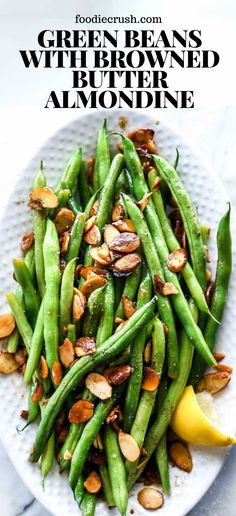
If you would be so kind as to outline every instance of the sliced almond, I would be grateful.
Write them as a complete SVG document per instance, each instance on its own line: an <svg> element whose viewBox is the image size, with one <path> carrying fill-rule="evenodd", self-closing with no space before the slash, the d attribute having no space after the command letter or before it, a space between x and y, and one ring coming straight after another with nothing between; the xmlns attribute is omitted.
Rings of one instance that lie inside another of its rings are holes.
<svg viewBox="0 0 236 516"><path fill-rule="evenodd" d="M119 406L117 406L112 409L112 410L108 415L106 418L106 423L108 424L112 423L117 420L120 422L123 420L123 416L121 410Z"/></svg>
<svg viewBox="0 0 236 516"><path fill-rule="evenodd" d="M209 253L209 249L207 245L203 245L204 250L204 254L205 260L207 263L210 263Z"/></svg>
<svg viewBox="0 0 236 516"><path fill-rule="evenodd" d="M39 371L41 378L45 379L48 378L49 374L49 369L46 361L44 357L45 356L41 356L40 361Z"/></svg>
<svg viewBox="0 0 236 516"><path fill-rule="evenodd" d="M121 431L118 435L118 440L120 449L124 457L130 462L134 462L139 458L140 454L140 450L137 443L131 435Z"/></svg>
<svg viewBox="0 0 236 516"><path fill-rule="evenodd" d="M14 355L15 360L16 360L20 367L24 364L26 363L27 357L27 352L25 348L21 347L20 348L19 347Z"/></svg>
<svg viewBox="0 0 236 516"><path fill-rule="evenodd" d="M98 373L90 373L86 378L85 383L90 392L100 399L104 400L110 398L112 394L112 388L105 377Z"/></svg>
<svg viewBox="0 0 236 516"><path fill-rule="evenodd" d="M101 259L103 259L108 262L109 260L110 262L111 258L109 248L107 244L105 243L103 243L98 249L98 254Z"/></svg>
<svg viewBox="0 0 236 516"><path fill-rule="evenodd" d="M109 245L114 239L120 235L120 232L111 224L107 224L104 229L103 238L104 236L104 241L109 247Z"/></svg>
<svg viewBox="0 0 236 516"><path fill-rule="evenodd" d="M186 444L182 442L178 441L175 441L170 445L169 450L169 456L172 462L178 467L182 470L188 473L192 472L192 467L193 467L191 454Z"/></svg>
<svg viewBox="0 0 236 516"><path fill-rule="evenodd" d="M157 176L153 184L152 185L151 189L153 190L158 188L161 182L161 180L160 176Z"/></svg>
<svg viewBox="0 0 236 516"><path fill-rule="evenodd" d="M144 376L142 382L141 388L144 390L152 392L156 390L159 385L160 381L160 379L156 372L151 368L147 366L145 366L144 369Z"/></svg>
<svg viewBox="0 0 236 516"><path fill-rule="evenodd" d="M117 204L113 207L112 212L112 220L113 222L117 222L118 221L124 217L125 213L124 207L121 204Z"/></svg>
<svg viewBox="0 0 236 516"><path fill-rule="evenodd" d="M14 355L10 353L6 352L1 352L0 355L0 373L5 374L10 374L18 369L19 369L20 365L19 364L15 359Z"/></svg>
<svg viewBox="0 0 236 516"><path fill-rule="evenodd" d="M94 274L94 275L92 278L90 275L90 279L87 279L83 284L80 289L80 290L84 296L88 297L94 290L103 286L107 283L107 281L104 277Z"/></svg>
<svg viewBox="0 0 236 516"><path fill-rule="evenodd" d="M84 482L84 486L87 492L92 493L90 494L95 494L99 492L102 486L102 484L101 479L98 473L94 470L93 470Z"/></svg>
<svg viewBox="0 0 236 516"><path fill-rule="evenodd" d="M85 422L92 418L93 415L94 405L93 403L87 400L80 400L73 404L69 412L68 418L70 422L70 423L74 423L78 424L84 422Z"/></svg>
<svg viewBox="0 0 236 516"><path fill-rule="evenodd" d="M58 205L58 199L56 195L53 190L45 186L46 187L38 188L36 189L31 192L28 204L29 207L37 211L41 211L44 209L53 209L57 207Z"/></svg>
<svg viewBox="0 0 236 516"><path fill-rule="evenodd" d="M224 364L220 363L222 364L218 364L214 367L219 371L222 372L226 372L231 374L233 372L233 368L230 366L226 364Z"/></svg>
<svg viewBox="0 0 236 516"><path fill-rule="evenodd" d="M152 343L150 339L146 344L144 349L144 353L143 356L144 360L146 363L150 363L151 362L152 348Z"/></svg>
<svg viewBox="0 0 236 516"><path fill-rule="evenodd" d="M60 235L66 231L70 229L74 222L75 217L72 211L66 208L61 208L58 212L56 216L54 221L58 234Z"/></svg>
<svg viewBox="0 0 236 516"><path fill-rule="evenodd" d="M101 234L99 229L98 226L95 225L85 233L83 238L85 242L91 245L93 245L95 246L99 244L101 239Z"/></svg>
<svg viewBox="0 0 236 516"><path fill-rule="evenodd" d="M154 283L156 291L160 293L162 295L167 296L175 294L179 293L178 292L178 291L174 285L174 284L170 282L166 282L157 274L155 274L154 277Z"/></svg>
<svg viewBox="0 0 236 516"><path fill-rule="evenodd" d="M61 364L59 361L57 361L53 364L52 369L52 375L54 384L57 386L59 385L63 377L63 372Z"/></svg>
<svg viewBox="0 0 236 516"><path fill-rule="evenodd" d="M136 309L134 303L127 297L129 296L122 295L122 300L124 312L125 317L128 319L135 313Z"/></svg>
<svg viewBox="0 0 236 516"><path fill-rule="evenodd" d="M124 276L132 272L140 265L141 261L141 257L136 253L130 253L121 258L120 258L112 265L113 273L119 276L125 275Z"/></svg>
<svg viewBox="0 0 236 516"><path fill-rule="evenodd" d="M69 368L70 364L74 361L75 355L75 351L73 343L67 338L65 338L63 343L58 349L60 360L63 365L67 368Z"/></svg>
<svg viewBox="0 0 236 516"><path fill-rule="evenodd" d="M75 352L78 357L86 356L92 354L96 351L96 340L92 338L88 337L80 337L76 342Z"/></svg>
<svg viewBox="0 0 236 516"><path fill-rule="evenodd" d="M140 490L137 497L138 501L143 508L149 510L156 510L162 507L164 503L164 499L162 494L161 491L160 491L153 487L144 487L144 488Z"/></svg>
<svg viewBox="0 0 236 516"><path fill-rule="evenodd" d="M87 169L86 171L89 184L92 184L93 182L93 177L95 162L95 158L91 157L88 159L87 160Z"/></svg>
<svg viewBox="0 0 236 516"><path fill-rule="evenodd" d="M150 140L153 140L154 135L154 131L152 129L146 128L140 128L133 131L128 134L128 138L132 140L134 144L136 144L141 145L146 143Z"/></svg>
<svg viewBox="0 0 236 516"><path fill-rule="evenodd" d="M13 315L9 313L5 313L5 314L0 315L0 339L3 339L9 337L13 332L16 326L15 319Z"/></svg>
<svg viewBox="0 0 236 516"><path fill-rule="evenodd" d="M67 252L69 244L70 239L70 235L68 231L64 231L66 232L62 233L59 240L60 244L60 251L63 255L64 254Z"/></svg>
<svg viewBox="0 0 236 516"><path fill-rule="evenodd" d="M127 380L127 379L130 375L132 371L132 369L130 365L120 365L120 366L109 368L104 371L104 375L110 384L115 385L119 385L125 381Z"/></svg>
<svg viewBox="0 0 236 516"><path fill-rule="evenodd" d="M87 221L85 222L84 229L84 233L88 232L96 223L96 215L91 216L88 220L87 218Z"/></svg>
<svg viewBox="0 0 236 516"><path fill-rule="evenodd" d="M22 410L20 414L20 417L25 420L27 421L29 414L28 410Z"/></svg>
<svg viewBox="0 0 236 516"><path fill-rule="evenodd" d="M139 236L134 233L124 232L122 233L121 233L110 242L109 247L110 250L113 251L120 253L130 253L136 250L140 245L140 241Z"/></svg>
<svg viewBox="0 0 236 516"><path fill-rule="evenodd" d="M104 245L99 248L100 247L92 247L90 250L90 254L93 259L97 263L101 265L106 266L110 265L112 262L112 260L109 253L109 259L105 259L101 257L101 253L102 255L106 252L102 250L101 250ZM105 249L104 247L103 249Z"/></svg>
<svg viewBox="0 0 236 516"><path fill-rule="evenodd" d="M135 233L136 231L135 227L131 219L121 219L117 221L112 224L121 232L130 232Z"/></svg>
<svg viewBox="0 0 236 516"><path fill-rule="evenodd" d="M31 395L31 398L32 402L37 403L42 399L44 393L44 389L42 384L41 383L37 383Z"/></svg>
<svg viewBox="0 0 236 516"><path fill-rule="evenodd" d="M100 268L97 266L87 266L85 267L81 267L79 271L80 276L84 278L85 279L87 279L88 275L90 272L94 272L96 274L101 276L105 276L107 272L105 269Z"/></svg>
<svg viewBox="0 0 236 516"><path fill-rule="evenodd" d="M167 265L169 270L176 273L180 272L185 266L187 262L187 254L185 249L178 249L174 251L168 256Z"/></svg>
<svg viewBox="0 0 236 516"><path fill-rule="evenodd" d="M22 237L21 242L21 249L23 253L25 253L33 246L34 240L34 234L33 232L29 232Z"/></svg>
<svg viewBox="0 0 236 516"><path fill-rule="evenodd" d="M115 317L114 321L116 324L120 324L126 321L120 317Z"/></svg>
<svg viewBox="0 0 236 516"><path fill-rule="evenodd" d="M209 281L207 285L207 290L206 288L205 296L208 306L210 305L214 289L214 285L215 286L213 281Z"/></svg>
<svg viewBox="0 0 236 516"><path fill-rule="evenodd" d="M225 354L221 352L217 352L213 353L213 355L216 361L219 362L225 358Z"/></svg>
<svg viewBox="0 0 236 516"><path fill-rule="evenodd" d="M219 392L221 390L226 387L226 386L229 382L231 378L231 374L227 372L213 372L215 373L210 373L204 376L203 377L198 383L196 387L196 392L203 392L204 390L211 393L212 394Z"/></svg>
<svg viewBox="0 0 236 516"><path fill-rule="evenodd" d="M69 461L72 459L72 452L69 450L67 450L65 451L63 456L64 460Z"/></svg>
<svg viewBox="0 0 236 516"><path fill-rule="evenodd" d="M92 207L91 206L90 212L90 216L93 216L97 214L99 206L99 200L96 200Z"/></svg>
<svg viewBox="0 0 236 516"><path fill-rule="evenodd" d="M136 203L139 207L142 212L143 212L147 205L149 201L149 199L152 194L153 193L147 192L141 200L136 202Z"/></svg>
<svg viewBox="0 0 236 516"><path fill-rule="evenodd" d="M120 322L119 326L116 328L115 333L119 332L127 323L129 321L124 321Z"/></svg>
<svg viewBox="0 0 236 516"><path fill-rule="evenodd" d="M102 439L100 433L98 433L93 442L93 446L97 449L99 450L103 450L103 444Z"/></svg>
<svg viewBox="0 0 236 516"><path fill-rule="evenodd" d="M65 441L68 435L69 430L67 429L69 428L66 428L62 429L62 430L58 436L58 443L63 444Z"/></svg>
<svg viewBox="0 0 236 516"><path fill-rule="evenodd" d="M72 312L73 314L73 321L79 321L83 315L85 311L86 302L86 298L84 294L79 290L77 289L76 293L74 293L73 300Z"/></svg>

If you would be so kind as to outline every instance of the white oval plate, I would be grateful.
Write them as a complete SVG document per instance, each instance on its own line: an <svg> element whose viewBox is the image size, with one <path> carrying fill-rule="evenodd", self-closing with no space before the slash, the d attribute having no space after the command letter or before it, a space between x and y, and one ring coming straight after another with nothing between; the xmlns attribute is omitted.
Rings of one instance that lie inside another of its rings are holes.
<svg viewBox="0 0 236 516"><path fill-rule="evenodd" d="M109 112L95 112L82 116L59 131L42 147L23 172L7 205L1 224L0 240L1 256L0 281L1 288L0 305L0 313L5 309L4 292L15 287L12 277L11 259L19 255L19 243L21 235L31 229L31 214L26 204L35 172L39 166L40 159L44 160L45 169L49 186L54 186L61 174L65 163L77 145L82 145L85 159L94 155L97 130L101 125L103 117L107 117L109 130L120 130L118 121L120 116L127 116L128 122L127 131L140 127L152 127L155 131L159 153L171 161L175 160L175 150L177 146L180 151L180 163L179 168L185 185L198 209L200 220L211 227L210 252L213 271L216 263L216 250L215 239L218 222L225 211L227 199L222 185L202 156L185 142L183 138L173 128L138 111L120 112L113 110ZM76 516L79 512L68 484L66 475L59 475L58 466L47 476L45 492L42 488L38 466L28 463L29 452L34 440L36 424L21 433L17 433L17 427L23 427L20 411L27 408L27 395L21 375L14 374L0 379L0 402L1 422L0 435L10 457L20 476L39 501L53 514L59 516ZM170 468L171 476L171 495L165 498L165 502L161 512L163 516L183 516L195 505L208 489L222 466L227 449L211 449L192 447L194 468L191 474L186 474L175 468ZM220 329L218 337L218 348L226 353L227 363L236 365L236 305L233 293L236 289L236 270L234 253L234 267L224 322ZM235 430L236 403L236 379L234 375L227 389L215 397L217 406L221 419L231 430ZM130 499L127 514L133 508L138 515L148 514L137 502L135 489ZM118 514L116 510L110 510L100 501L95 514L112 515ZM235 220L232 220L232 235L236 232ZM115 144L116 139L113 135L110 140Z"/></svg>

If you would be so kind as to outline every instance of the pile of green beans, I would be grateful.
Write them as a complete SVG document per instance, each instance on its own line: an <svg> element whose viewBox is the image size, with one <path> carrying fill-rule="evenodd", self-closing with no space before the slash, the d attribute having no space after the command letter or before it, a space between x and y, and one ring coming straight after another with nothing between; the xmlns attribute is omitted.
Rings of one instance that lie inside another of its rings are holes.
<svg viewBox="0 0 236 516"><path fill-rule="evenodd" d="M145 477L149 459L153 456L155 466L159 473L164 495L171 492L168 453L169 428L173 414L187 384L196 385L207 367L217 365L213 353L226 302L232 266L230 223L230 206L219 224L217 236L218 257L214 285L210 302L205 295L209 278L204 255L210 228L200 224L194 207L177 171L179 151L173 166L157 154L152 155L147 169L145 139L136 146L135 138L122 135L122 152L111 155L106 119L98 131L93 176L87 167L81 146L73 154L53 192L53 206L30 205L33 213L33 238L24 256L13 260L14 273L17 284L16 292L7 292L6 298L16 325L8 337L7 351L13 355L25 348L24 380L29 389L27 422L25 428L38 418L39 424L29 461L40 463L42 486L46 489L46 477L58 461L61 471L68 471L68 480L82 515L95 515L97 496L101 492L108 507L116 507L122 516L127 514L129 491L142 473ZM170 215L170 193L180 214L187 241L186 250L181 249ZM32 196L43 195L48 190L42 162L33 184ZM172 254L179 253L186 258L180 269L170 268ZM139 449L133 460L122 445L122 433L129 446ZM109 227L117 242L115 251L108 237ZM63 212L67 218L63 227ZM120 271L117 264L124 263Z"/></svg>

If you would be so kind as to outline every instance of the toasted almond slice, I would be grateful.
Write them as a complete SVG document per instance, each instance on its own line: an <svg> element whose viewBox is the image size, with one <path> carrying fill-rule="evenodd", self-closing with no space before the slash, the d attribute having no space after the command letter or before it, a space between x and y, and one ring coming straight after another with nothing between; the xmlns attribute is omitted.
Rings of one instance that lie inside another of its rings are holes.
<svg viewBox="0 0 236 516"><path fill-rule="evenodd" d="M167 325L163 322L162 325L163 323L163 327L165 335L168 335L169 330Z"/></svg>
<svg viewBox="0 0 236 516"><path fill-rule="evenodd" d="M86 302L86 298L84 294L79 290L78 291L78 288L76 292L74 292L73 301L72 311L73 315L73 320L75 321L79 321L83 315L85 310Z"/></svg>
<svg viewBox="0 0 236 516"><path fill-rule="evenodd" d="M119 276L125 275L124 276L132 272L136 269L141 262L141 257L136 253L130 253L121 258L120 258L112 265L113 273Z"/></svg>
<svg viewBox="0 0 236 516"><path fill-rule="evenodd" d="M49 369L46 361L44 357L45 356L41 356L40 361L39 371L41 378L45 379L48 378L49 373Z"/></svg>
<svg viewBox="0 0 236 516"><path fill-rule="evenodd" d="M86 378L85 383L90 392L100 399L104 400L110 398L112 394L112 388L105 377L98 373L90 373Z"/></svg>
<svg viewBox="0 0 236 516"><path fill-rule="evenodd" d="M34 240L34 233L32 232L30 232L24 235L23 236L21 240L21 249L23 253L25 253L33 246Z"/></svg>
<svg viewBox="0 0 236 516"><path fill-rule="evenodd" d="M66 232L62 233L59 240L60 244L60 251L63 255L64 254L67 252L69 244L70 239L70 235L68 231L64 231Z"/></svg>
<svg viewBox="0 0 236 516"><path fill-rule="evenodd" d="M98 249L98 254L101 259L103 259L108 262L109 260L110 262L111 258L108 245L105 243L103 243Z"/></svg>
<svg viewBox="0 0 236 516"><path fill-rule="evenodd" d="M90 270L88 273L87 278L87 280L90 280L97 277L97 275L94 271Z"/></svg>
<svg viewBox="0 0 236 516"><path fill-rule="evenodd" d="M91 229L86 232L83 238L85 242L91 245L93 245L95 246L99 244L101 239L101 234L99 229L95 224Z"/></svg>
<svg viewBox="0 0 236 516"><path fill-rule="evenodd" d="M75 217L72 211L66 208L61 208L58 212L55 218L54 222L59 235L71 228L74 222Z"/></svg>
<svg viewBox="0 0 236 516"><path fill-rule="evenodd" d="M151 368L147 366L145 366L144 369L144 376L142 382L141 388L144 390L149 391L151 392L156 390L160 382L160 379L156 372Z"/></svg>
<svg viewBox="0 0 236 516"><path fill-rule="evenodd" d="M132 369L130 365L120 365L120 366L109 368L104 371L104 375L110 384L115 385L119 385L125 381L127 380L127 379L130 375L132 371Z"/></svg>
<svg viewBox="0 0 236 516"><path fill-rule="evenodd" d="M72 459L72 452L69 450L67 450L65 451L63 456L64 460L69 461Z"/></svg>
<svg viewBox="0 0 236 516"><path fill-rule="evenodd" d="M125 320L120 317L115 317L114 321L116 324L120 324L127 321L125 321Z"/></svg>
<svg viewBox="0 0 236 516"><path fill-rule="evenodd" d="M152 343L150 339L146 344L145 348L144 349L144 353L143 357L145 362L148 363L152 362L151 361L152 347Z"/></svg>
<svg viewBox="0 0 236 516"><path fill-rule="evenodd" d="M160 176L157 176L151 188L153 190L158 188L161 182L161 180Z"/></svg>
<svg viewBox="0 0 236 516"><path fill-rule="evenodd" d="M87 218L87 221L85 222L84 229L84 233L88 232L95 224L96 222L96 215L91 216L88 220Z"/></svg>
<svg viewBox="0 0 236 516"><path fill-rule="evenodd" d="M216 372L214 373L210 373L204 376L203 377L198 383L196 387L196 392L203 392L204 390L211 393L212 394L216 393L223 389L229 382L231 378L231 374L227 372Z"/></svg>
<svg viewBox="0 0 236 516"><path fill-rule="evenodd" d="M113 222L117 222L118 221L124 217L125 213L124 207L121 204L117 204L113 207L112 212L112 220Z"/></svg>
<svg viewBox="0 0 236 516"><path fill-rule="evenodd" d="M88 275L90 272L94 272L96 274L101 276L105 276L107 272L105 269L100 268L96 266L89 266L83 267L83 265L80 269L79 273L82 278L87 279Z"/></svg>
<svg viewBox="0 0 236 516"><path fill-rule="evenodd" d="M18 369L19 369L20 365L16 360L13 354L6 352L1 352L0 355L0 373L5 374L10 374Z"/></svg>
<svg viewBox="0 0 236 516"><path fill-rule="evenodd" d="M134 304L127 296L123 295L122 296L122 300L124 312L125 317L128 319L135 313L136 309Z"/></svg>
<svg viewBox="0 0 236 516"><path fill-rule="evenodd" d="M74 360L75 356L75 351L73 343L67 338L65 338L63 344L58 348L60 360L63 365L64 365L67 369Z"/></svg>
<svg viewBox="0 0 236 516"><path fill-rule="evenodd" d="M9 313L5 313L5 314L0 315L0 339L3 339L8 337L12 334L14 330L16 325L15 323L15 319L13 315Z"/></svg>
<svg viewBox="0 0 236 516"><path fill-rule="evenodd" d="M126 232L122 232L124 233L121 233L110 242L109 247L110 250L113 251L120 253L130 253L136 250L140 245L140 240L138 236L134 233Z"/></svg>
<svg viewBox="0 0 236 516"><path fill-rule="evenodd" d="M121 232L128 232L135 233L136 231L135 227L131 219L121 219L117 221L112 224Z"/></svg>
<svg viewBox="0 0 236 516"><path fill-rule="evenodd" d="M132 140L135 144L141 144L141 145L146 143L150 140L153 140L154 135L154 131L152 129L146 128L140 128L133 131L128 134L128 138Z"/></svg>
<svg viewBox="0 0 236 516"><path fill-rule="evenodd" d="M98 433L93 442L93 446L97 449L99 450L103 450L104 448L103 449L103 444L102 439L100 433Z"/></svg>
<svg viewBox="0 0 236 516"><path fill-rule="evenodd" d="M92 338L88 337L80 337L76 342L75 352L78 357L86 356L92 354L96 351L96 340Z"/></svg>
<svg viewBox="0 0 236 516"><path fill-rule="evenodd" d="M149 192L144 195L144 196L141 200L136 202L136 203L139 207L142 212L143 212L147 205L149 201L149 199L152 194L153 193Z"/></svg>
<svg viewBox="0 0 236 516"><path fill-rule="evenodd" d="M25 348L21 347L19 348L18 348L14 355L15 359L19 365L20 367L24 364L26 363L27 357L27 352Z"/></svg>
<svg viewBox="0 0 236 516"><path fill-rule="evenodd" d="M78 424L84 422L85 422L92 418L93 415L94 405L92 402L85 400L79 400L73 404L69 412L68 418L70 422L70 423L74 423Z"/></svg>
<svg viewBox="0 0 236 516"><path fill-rule="evenodd" d="M140 454L140 450L137 443L131 435L127 433L121 431L118 435L118 440L120 449L124 457L130 462L134 462L139 458Z"/></svg>
<svg viewBox="0 0 236 516"><path fill-rule="evenodd" d="M119 332L127 323L129 321L122 321L117 328L116 327L115 333Z"/></svg>
<svg viewBox="0 0 236 516"><path fill-rule="evenodd" d="M98 215L97 214L99 206L99 200L96 200L92 207L91 206L90 212L90 216Z"/></svg>
<svg viewBox="0 0 236 516"><path fill-rule="evenodd" d="M207 285L207 290L206 288L205 296L208 306L210 305L214 289L214 283L213 281L209 281Z"/></svg>
<svg viewBox="0 0 236 516"><path fill-rule="evenodd" d="M90 494L95 494L99 492L102 486L102 484L101 479L98 473L94 470L93 470L84 482L84 486L87 492L92 493Z"/></svg>
<svg viewBox="0 0 236 516"><path fill-rule="evenodd" d="M153 140L150 139L146 144L146 147L148 151L148 153L155 154L157 153L157 149Z"/></svg>
<svg viewBox="0 0 236 516"><path fill-rule="evenodd" d="M29 207L37 211L41 211L44 209L53 209L57 207L58 205L58 199L56 195L53 190L47 187L41 187L43 188L38 188L34 190L31 192L28 204Z"/></svg>
<svg viewBox="0 0 236 516"><path fill-rule="evenodd" d="M168 256L167 265L169 270L176 273L180 272L185 266L187 262L187 254L185 249L180 248L175 251L174 251Z"/></svg>
<svg viewBox="0 0 236 516"><path fill-rule="evenodd" d="M166 296L176 294L178 293L178 291L174 285L174 284L170 282L166 282L162 280L158 274L155 274L154 277L154 282L157 293L158 292L162 295Z"/></svg>
<svg viewBox="0 0 236 516"><path fill-rule="evenodd" d="M149 510L156 510L162 507L164 503L164 499L162 494L161 491L160 491L153 487L144 487L144 488L140 490L137 497L138 501L143 508Z"/></svg>
<svg viewBox="0 0 236 516"><path fill-rule="evenodd" d="M192 471L193 464L192 463L192 458L189 450L186 444L180 441L175 441L173 442L172 442L169 448L169 456L172 462L178 467L182 470L189 473Z"/></svg>
<svg viewBox="0 0 236 516"><path fill-rule="evenodd" d="M204 254L205 260L207 263L210 263L209 253L209 249L207 245L203 245L204 250Z"/></svg>
<svg viewBox="0 0 236 516"><path fill-rule="evenodd" d="M221 352L217 352L213 353L213 355L216 361L219 362L225 358L225 354Z"/></svg>
<svg viewBox="0 0 236 516"><path fill-rule="evenodd" d="M111 224L107 224L104 229L104 235L103 233L104 241L108 246L118 235L119 237L120 233L112 224Z"/></svg>
<svg viewBox="0 0 236 516"><path fill-rule="evenodd" d="M120 422L123 420L123 415L119 406L117 404L111 411L106 418L106 423L108 424L112 423L117 420Z"/></svg>
<svg viewBox="0 0 236 516"><path fill-rule="evenodd" d="M20 414L20 417L27 421L29 414L28 410L22 410Z"/></svg>
<svg viewBox="0 0 236 516"><path fill-rule="evenodd" d="M37 403L42 399L44 393L44 389L42 383L37 383L31 395L31 398L32 402Z"/></svg>
<svg viewBox="0 0 236 516"><path fill-rule="evenodd" d="M91 157L85 161L87 161L87 167L86 174L87 172L87 177L89 184L92 184L93 182L93 178L95 162L95 158L93 157Z"/></svg>
<svg viewBox="0 0 236 516"><path fill-rule="evenodd" d="M100 249L99 247L92 247L90 250L90 254L93 259L97 263L101 265L106 266L110 265L112 263L112 259L106 260L100 256L99 252L99 250L101 254L101 245Z"/></svg>
<svg viewBox="0 0 236 516"><path fill-rule="evenodd" d="M65 441L68 435L69 430L67 429L69 428L66 428L62 429L62 430L58 436L58 443L63 444Z"/></svg>
<svg viewBox="0 0 236 516"><path fill-rule="evenodd" d="M107 281L104 277L97 275L95 275L91 278L86 280L81 287L80 290L83 295L87 297L95 290L100 287L106 284L108 282Z"/></svg>
<svg viewBox="0 0 236 516"><path fill-rule="evenodd" d="M223 372L231 373L233 372L233 368L231 366L224 364L220 363L222 364L217 364L215 367L218 371Z"/></svg>
<svg viewBox="0 0 236 516"><path fill-rule="evenodd" d="M52 367L52 375L54 384L57 386L59 385L63 377L63 372L61 364L59 361L55 361Z"/></svg>

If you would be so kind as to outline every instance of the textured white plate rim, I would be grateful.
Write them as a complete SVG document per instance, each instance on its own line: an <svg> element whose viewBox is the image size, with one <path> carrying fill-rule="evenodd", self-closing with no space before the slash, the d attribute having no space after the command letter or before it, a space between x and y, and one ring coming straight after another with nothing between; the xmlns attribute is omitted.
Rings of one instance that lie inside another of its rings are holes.
<svg viewBox="0 0 236 516"><path fill-rule="evenodd" d="M215 173L209 161L206 157L196 146L189 142L182 132L177 129L173 124L165 121L163 115L159 116L158 112L158 123L160 122L163 126L181 140L189 149L194 156L198 155L199 159L203 165L203 167L209 174L214 181L221 190L222 195L226 202L227 196L224 187L219 177ZM9 448L5 434L0 427L0 437L15 468L27 486L34 495L45 507L48 511L47 500L45 500L45 495L42 490L39 490L37 486L32 485L29 478L25 478L24 474L21 469L21 465L16 462L14 454L14 449ZM222 458L220 464L215 468L214 472L206 482L202 489L197 491L197 496L194 492L190 503L185 507L184 512L178 513L183 516L193 508L207 491L219 473L227 457L227 452ZM40 152L50 140L57 137L61 131L72 124L76 121L80 122L84 118L93 118L93 112L91 112L82 114L65 125L61 125L59 129L53 134L41 145L36 154L40 153ZM142 123L142 117L149 118L151 123L155 125L157 121L153 114L148 112L144 114L141 110L136 110L134 111L140 115L140 126ZM132 117L132 111L126 110L112 110L113 114L117 114L117 119L119 116ZM99 115L105 118L110 114L105 110L99 110ZM14 189L20 183L24 170L14 185ZM235 218L234 212L232 212L232 218ZM11 198L11 195L8 200Z"/></svg>

